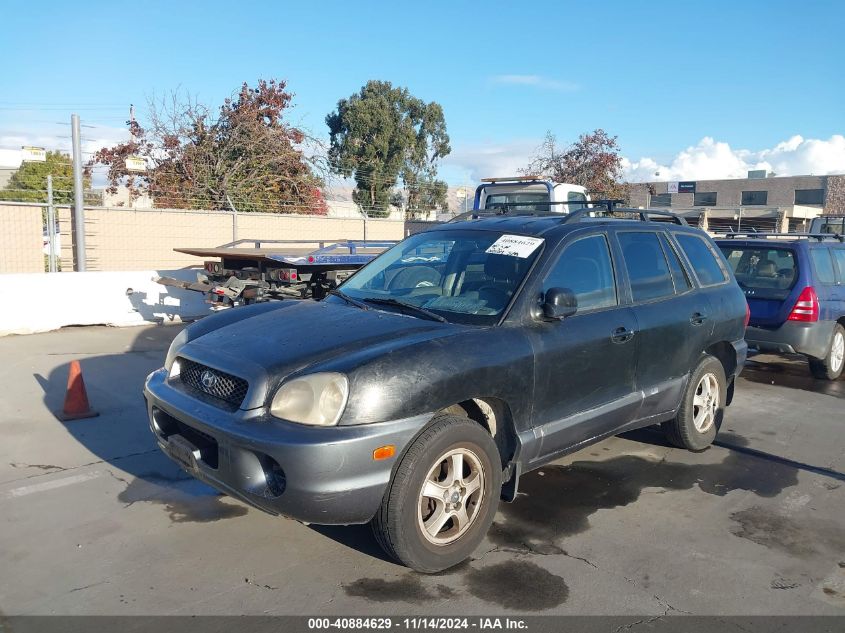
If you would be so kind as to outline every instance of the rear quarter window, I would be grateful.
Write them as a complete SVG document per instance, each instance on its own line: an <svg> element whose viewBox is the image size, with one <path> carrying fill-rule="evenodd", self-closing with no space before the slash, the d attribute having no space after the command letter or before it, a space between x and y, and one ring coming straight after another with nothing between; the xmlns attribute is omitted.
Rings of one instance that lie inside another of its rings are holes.
<svg viewBox="0 0 845 633"><path fill-rule="evenodd" d="M839 273L839 279L840 283L845 283L845 248L837 248L832 251L833 255L838 267Z"/></svg>
<svg viewBox="0 0 845 633"><path fill-rule="evenodd" d="M835 284L835 276L831 254L830 250L826 248L816 248L809 250L818 281L823 284Z"/></svg>
<svg viewBox="0 0 845 633"><path fill-rule="evenodd" d="M675 237L686 255L701 285L706 286L719 284L727 281L728 277L719 260L717 255L705 239L699 236L680 233L676 233Z"/></svg>

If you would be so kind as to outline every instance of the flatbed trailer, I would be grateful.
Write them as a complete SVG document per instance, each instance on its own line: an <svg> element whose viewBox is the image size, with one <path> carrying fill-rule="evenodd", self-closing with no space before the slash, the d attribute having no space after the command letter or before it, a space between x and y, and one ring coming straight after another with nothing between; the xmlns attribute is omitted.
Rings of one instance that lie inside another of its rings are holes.
<svg viewBox="0 0 845 633"><path fill-rule="evenodd" d="M221 308L286 298L304 299L309 298L321 299L332 289L378 255L398 242L381 240L270 240L243 239L212 248L175 248L176 252L207 258L203 266L203 272L197 274L197 282L189 282L167 277L155 278L159 284L205 293L207 302Z"/></svg>

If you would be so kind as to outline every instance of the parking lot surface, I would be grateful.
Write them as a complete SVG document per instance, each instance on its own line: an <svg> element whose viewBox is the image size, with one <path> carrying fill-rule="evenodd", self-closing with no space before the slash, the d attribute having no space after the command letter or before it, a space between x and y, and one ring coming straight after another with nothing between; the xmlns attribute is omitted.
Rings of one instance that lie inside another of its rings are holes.
<svg viewBox="0 0 845 633"><path fill-rule="evenodd" d="M844 614L845 603L845 380L827 384L811 378L803 361L756 356L739 381L716 445L698 455L666 446L660 434L646 430L607 440L523 477L517 502L503 505L486 540L467 563L436 576L422 576L386 560L365 526L333 527L308 526L264 514L192 480L158 451L148 428L141 390L144 377L160 365L178 327L113 328L88 327L0 340L0 570L0 614L401 614L431 615L509 613L654 615L671 614ZM69 362L79 358L96 418L63 423L53 413L61 409Z"/></svg>

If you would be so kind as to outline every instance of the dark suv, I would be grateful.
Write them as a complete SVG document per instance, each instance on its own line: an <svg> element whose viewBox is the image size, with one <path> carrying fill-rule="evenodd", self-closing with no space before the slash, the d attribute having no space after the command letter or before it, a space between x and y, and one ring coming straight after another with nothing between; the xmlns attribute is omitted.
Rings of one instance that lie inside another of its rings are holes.
<svg viewBox="0 0 845 633"><path fill-rule="evenodd" d="M500 499L514 500L521 474L606 437L635 428L661 424L673 444L697 451L713 442L747 353L743 337L747 313L745 298L711 238L669 213L627 211L636 221L590 208L567 214L521 215L514 212L446 224L411 236L366 265L324 301L285 301L235 308L203 319L178 335L168 352L165 367L149 375L145 389L152 429L162 449L196 477L267 512L321 524L370 523L386 552L416 570L433 573L461 562L477 547L492 522Z"/></svg>
<svg viewBox="0 0 845 633"><path fill-rule="evenodd" d="M718 242L748 300L751 316L746 338L749 345L762 351L803 354L808 358L811 371L817 378L835 380L841 376L845 362L845 244L837 234L734 234Z"/></svg>

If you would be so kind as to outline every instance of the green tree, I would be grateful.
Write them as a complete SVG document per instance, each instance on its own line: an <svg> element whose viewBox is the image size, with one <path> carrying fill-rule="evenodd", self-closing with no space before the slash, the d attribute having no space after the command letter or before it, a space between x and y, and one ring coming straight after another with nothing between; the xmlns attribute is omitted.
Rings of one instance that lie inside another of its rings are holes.
<svg viewBox="0 0 845 633"><path fill-rule="evenodd" d="M435 102L427 103L413 96L406 88L394 87L390 82L370 80L359 92L339 101L336 110L327 115L326 120L330 134L329 158L334 172L345 177L353 177L356 183L353 200L368 210L383 209L393 200L395 186L400 176L406 186L409 208L418 208L422 201L422 190L434 191L437 162L451 151L442 107ZM439 183L436 188L445 187L445 183Z"/></svg>
<svg viewBox="0 0 845 633"><path fill-rule="evenodd" d="M45 162L24 162L12 175L8 183L0 192L0 199L27 202L47 202L47 176L52 174L54 194L53 199L55 204L73 204L73 177L72 160L69 155L58 151L47 151ZM91 184L90 178L83 178L83 189L89 189Z"/></svg>

